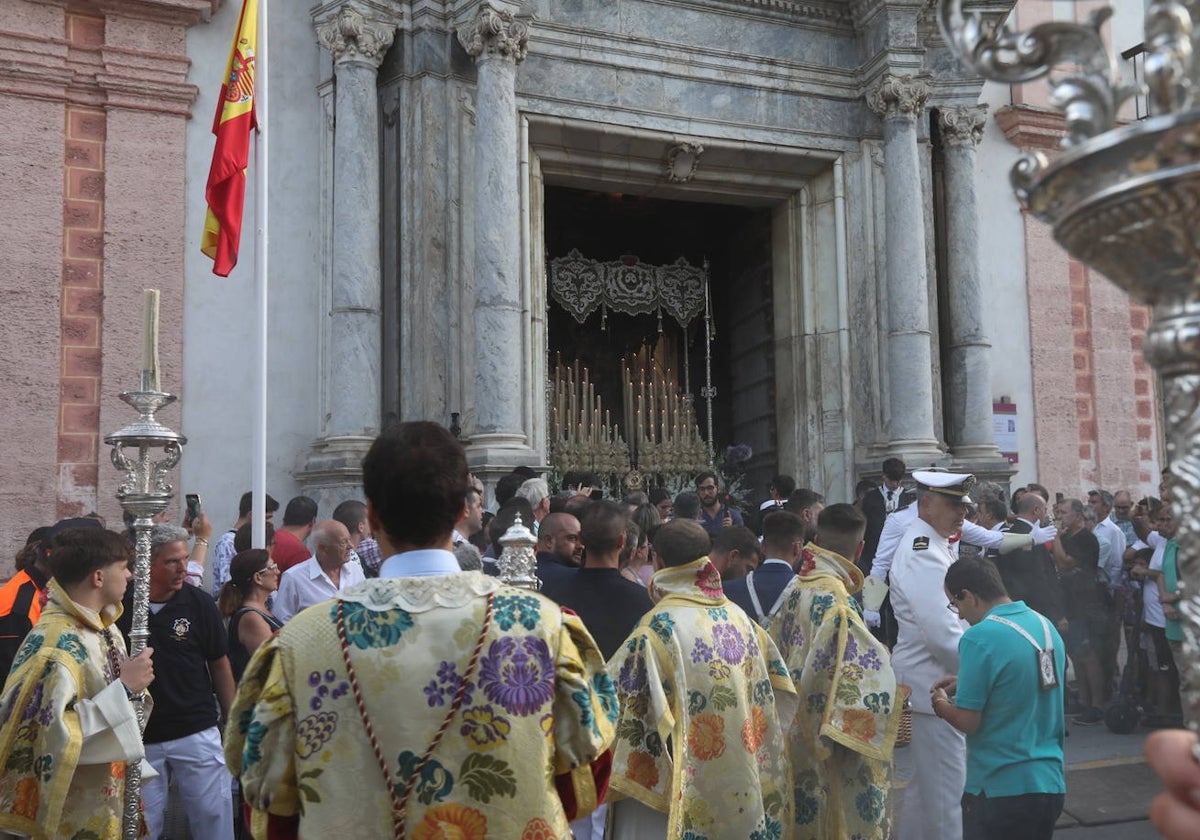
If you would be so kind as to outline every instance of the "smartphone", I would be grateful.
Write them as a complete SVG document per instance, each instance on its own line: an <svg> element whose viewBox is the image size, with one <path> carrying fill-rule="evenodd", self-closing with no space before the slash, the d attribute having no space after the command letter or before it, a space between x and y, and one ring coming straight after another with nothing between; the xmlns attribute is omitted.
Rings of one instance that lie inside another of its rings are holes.
<svg viewBox="0 0 1200 840"><path fill-rule="evenodd" d="M186 522L191 523L201 515L202 511L201 497L197 494L186 494Z"/></svg>

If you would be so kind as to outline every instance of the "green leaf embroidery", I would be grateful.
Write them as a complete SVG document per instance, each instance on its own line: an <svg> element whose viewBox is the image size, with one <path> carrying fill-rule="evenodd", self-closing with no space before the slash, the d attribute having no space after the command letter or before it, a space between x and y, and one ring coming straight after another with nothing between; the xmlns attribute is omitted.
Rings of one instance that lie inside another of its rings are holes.
<svg viewBox="0 0 1200 840"><path fill-rule="evenodd" d="M625 740L634 746L638 746L643 742L645 735L645 731L643 723L639 720L635 718L624 718L618 723L616 734L618 738Z"/></svg>
<svg viewBox="0 0 1200 840"><path fill-rule="evenodd" d="M460 781L466 785L472 797L484 803L488 803L492 796L502 796L516 797L516 781L515 774L506 762L484 754L473 753L464 760L460 773Z"/></svg>
<svg viewBox="0 0 1200 840"><path fill-rule="evenodd" d="M737 705L737 697L734 691L727 686L721 685L716 685L712 690L709 698L710 704L715 711L719 712Z"/></svg>
<svg viewBox="0 0 1200 840"><path fill-rule="evenodd" d="M300 782L297 786L298 790L305 800L311 802L321 802L320 796L315 789L311 785ZM299 775L299 780L314 780L323 773L323 768L315 768Z"/></svg>

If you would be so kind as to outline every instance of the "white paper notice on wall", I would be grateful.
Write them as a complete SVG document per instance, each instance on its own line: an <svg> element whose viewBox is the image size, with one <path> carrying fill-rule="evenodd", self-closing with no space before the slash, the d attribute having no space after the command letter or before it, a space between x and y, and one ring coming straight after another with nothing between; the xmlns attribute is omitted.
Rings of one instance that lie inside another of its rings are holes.
<svg viewBox="0 0 1200 840"><path fill-rule="evenodd" d="M993 439L1002 456L1006 458L1010 464L1018 463L1017 407L1014 403L1000 402L993 402Z"/></svg>

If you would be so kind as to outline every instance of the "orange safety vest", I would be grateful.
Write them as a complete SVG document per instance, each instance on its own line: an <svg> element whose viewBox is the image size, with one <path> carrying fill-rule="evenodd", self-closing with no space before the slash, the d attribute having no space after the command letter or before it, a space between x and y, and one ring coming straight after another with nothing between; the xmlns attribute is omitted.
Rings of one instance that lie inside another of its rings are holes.
<svg viewBox="0 0 1200 840"><path fill-rule="evenodd" d="M20 571L0 589L0 680L6 677L25 637L37 622L44 604L43 590L27 571Z"/></svg>

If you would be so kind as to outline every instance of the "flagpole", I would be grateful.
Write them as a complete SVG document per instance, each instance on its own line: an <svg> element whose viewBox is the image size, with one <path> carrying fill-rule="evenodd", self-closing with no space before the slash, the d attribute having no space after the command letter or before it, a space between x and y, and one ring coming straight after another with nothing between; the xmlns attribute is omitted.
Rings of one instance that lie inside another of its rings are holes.
<svg viewBox="0 0 1200 840"><path fill-rule="evenodd" d="M268 328L268 199L267 194L268 172L268 38L268 8L270 0L258 0L257 43L254 78L254 101L257 130L254 147L255 163L255 281L256 299L255 366L252 472L252 545L256 548L266 548L266 472Z"/></svg>

